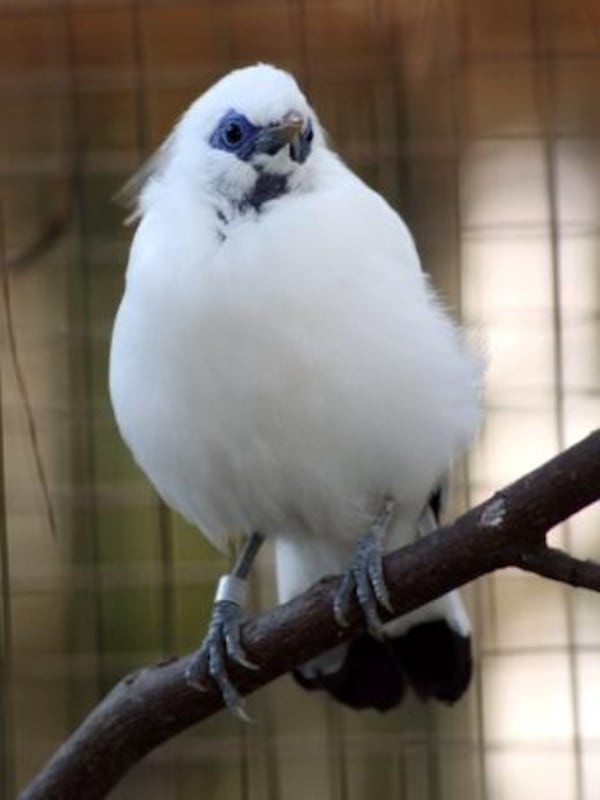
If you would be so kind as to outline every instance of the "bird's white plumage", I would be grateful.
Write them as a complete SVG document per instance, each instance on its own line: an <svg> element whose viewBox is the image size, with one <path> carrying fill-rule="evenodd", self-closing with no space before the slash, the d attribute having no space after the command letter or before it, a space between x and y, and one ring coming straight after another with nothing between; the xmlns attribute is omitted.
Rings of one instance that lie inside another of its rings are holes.
<svg viewBox="0 0 600 800"><path fill-rule="evenodd" d="M280 595L285 600L321 576L345 568L354 541L364 531L386 493L396 498L401 512L389 546L414 538L416 521L431 490L456 454L470 442L478 422L481 366L431 292L407 228L385 201L357 178L326 145L318 120L291 76L270 66L261 65L229 74L192 105L177 126L140 198L140 222L132 247L125 291L114 328L110 367L110 389L119 428L136 459L165 499L221 547L228 533L259 531L276 539ZM234 107L256 125L267 125L292 110L312 119L315 133L311 156L302 164L292 164L284 150L270 158L269 168L288 176L288 192L255 210L240 211L239 201L256 177L255 167L209 145L208 139L223 114Z"/></svg>

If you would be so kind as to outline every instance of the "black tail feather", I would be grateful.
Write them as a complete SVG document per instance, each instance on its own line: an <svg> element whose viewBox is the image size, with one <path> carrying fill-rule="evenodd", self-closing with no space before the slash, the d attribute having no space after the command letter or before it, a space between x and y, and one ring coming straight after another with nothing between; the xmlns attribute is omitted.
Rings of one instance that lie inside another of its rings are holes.
<svg viewBox="0 0 600 800"><path fill-rule="evenodd" d="M367 635L362 635L350 643L348 651L343 663L338 671L331 673L321 673L314 677L308 678L299 670L293 671L293 676L303 688L311 690L324 689L340 702L357 710L372 708L382 711L389 710L399 704L404 694L405 682L399 663L390 649L387 641L380 642Z"/></svg>
<svg viewBox="0 0 600 800"><path fill-rule="evenodd" d="M324 689L339 701L355 709L375 708L380 711L386 711L398 705L402 701L407 682L423 700L432 697L447 703L455 703L468 688L472 674L471 645L470 638L457 633L442 619L417 624L402 636L380 642L367 635L362 635L350 643L347 654L340 669L333 673L321 673L309 678L299 670L294 671L294 677L300 685L309 690Z"/></svg>
<svg viewBox="0 0 600 800"><path fill-rule="evenodd" d="M403 671L408 681L417 694L423 699L432 697L447 703L454 703L464 694L470 683L472 672L471 643L470 637L462 636L454 631L444 620L436 620L419 624L412 628L403 636L390 642L402 666Z"/></svg>

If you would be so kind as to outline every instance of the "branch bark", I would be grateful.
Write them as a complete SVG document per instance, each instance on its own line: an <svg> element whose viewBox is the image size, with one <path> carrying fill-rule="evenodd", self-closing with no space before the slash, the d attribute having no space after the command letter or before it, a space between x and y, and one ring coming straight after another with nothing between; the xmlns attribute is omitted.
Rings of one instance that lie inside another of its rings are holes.
<svg viewBox="0 0 600 800"><path fill-rule="evenodd" d="M384 566L395 616L409 611L484 574L513 565L565 583L600 591L600 564L576 559L564 552L545 546L546 535L551 528L600 498L600 429L459 518L451 525L440 529L431 535L386 556ZM40 800L51 797L55 800L94 800L105 797L127 771L157 745L222 708L220 697L212 689L203 694L187 686L184 676L190 655L143 668L121 680L79 726L21 795L19 800ZM362 631L358 607L350 615L350 628L340 631L332 616L332 599L340 577L323 579L295 600L248 620L243 627L243 638L249 658L260 666L259 672L247 672L231 664L231 674L242 694L249 694L309 659Z"/></svg>
<svg viewBox="0 0 600 800"><path fill-rule="evenodd" d="M521 553L515 563L519 568L569 585L578 588L586 588L596 591L600 591L599 564L593 561L578 559L559 549L545 546L539 548L528 550Z"/></svg>

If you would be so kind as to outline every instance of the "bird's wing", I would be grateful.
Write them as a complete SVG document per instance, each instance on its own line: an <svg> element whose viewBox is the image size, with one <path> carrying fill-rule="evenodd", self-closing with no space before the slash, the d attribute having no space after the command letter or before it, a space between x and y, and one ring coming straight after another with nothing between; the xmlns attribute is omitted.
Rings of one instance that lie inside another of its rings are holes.
<svg viewBox="0 0 600 800"><path fill-rule="evenodd" d="M125 223L128 225L134 223L141 217L145 210L143 201L144 195L153 182L159 180L169 159L172 146L172 135L153 153L149 156L125 183L115 194L113 200L128 211Z"/></svg>

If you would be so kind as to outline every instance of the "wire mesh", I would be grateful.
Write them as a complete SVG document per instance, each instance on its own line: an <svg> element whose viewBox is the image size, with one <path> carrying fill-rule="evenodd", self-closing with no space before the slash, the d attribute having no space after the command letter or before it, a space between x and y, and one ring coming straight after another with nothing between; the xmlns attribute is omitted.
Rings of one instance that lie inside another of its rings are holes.
<svg viewBox="0 0 600 800"><path fill-rule="evenodd" d="M58 542L50 536L5 331L2 335L1 422L4 462L0 500L0 699L3 796L12 798L102 693L128 669L197 644L224 560L156 499L118 438L106 394L106 356L111 324L120 294L130 235L110 198L163 138L186 105L218 76L235 66L259 60L273 61L297 74L344 158L406 216L426 267L451 306L488 353L485 425L468 461L455 472L454 511L482 498L587 432L598 421L600 106L596 101L600 62L600 13L594 0L485 0L432 0L419 4L386 0L239 0L217 3L150 0L1 0L0 5L0 165L4 250L15 316L15 329L59 525ZM484 578L465 592L476 630L477 675L468 697L451 710L410 700L394 715L354 714L300 691L285 678L251 700L256 724L243 728L223 714L158 750L126 778L114 797L191 798L202 792L216 798L362 798L373 794L409 800L518 800L541 795L562 800L596 800L600 783L600 599L514 572ZM599 556L597 516L587 513L555 533L578 555ZM262 607L274 601L268 557L253 594Z"/></svg>

